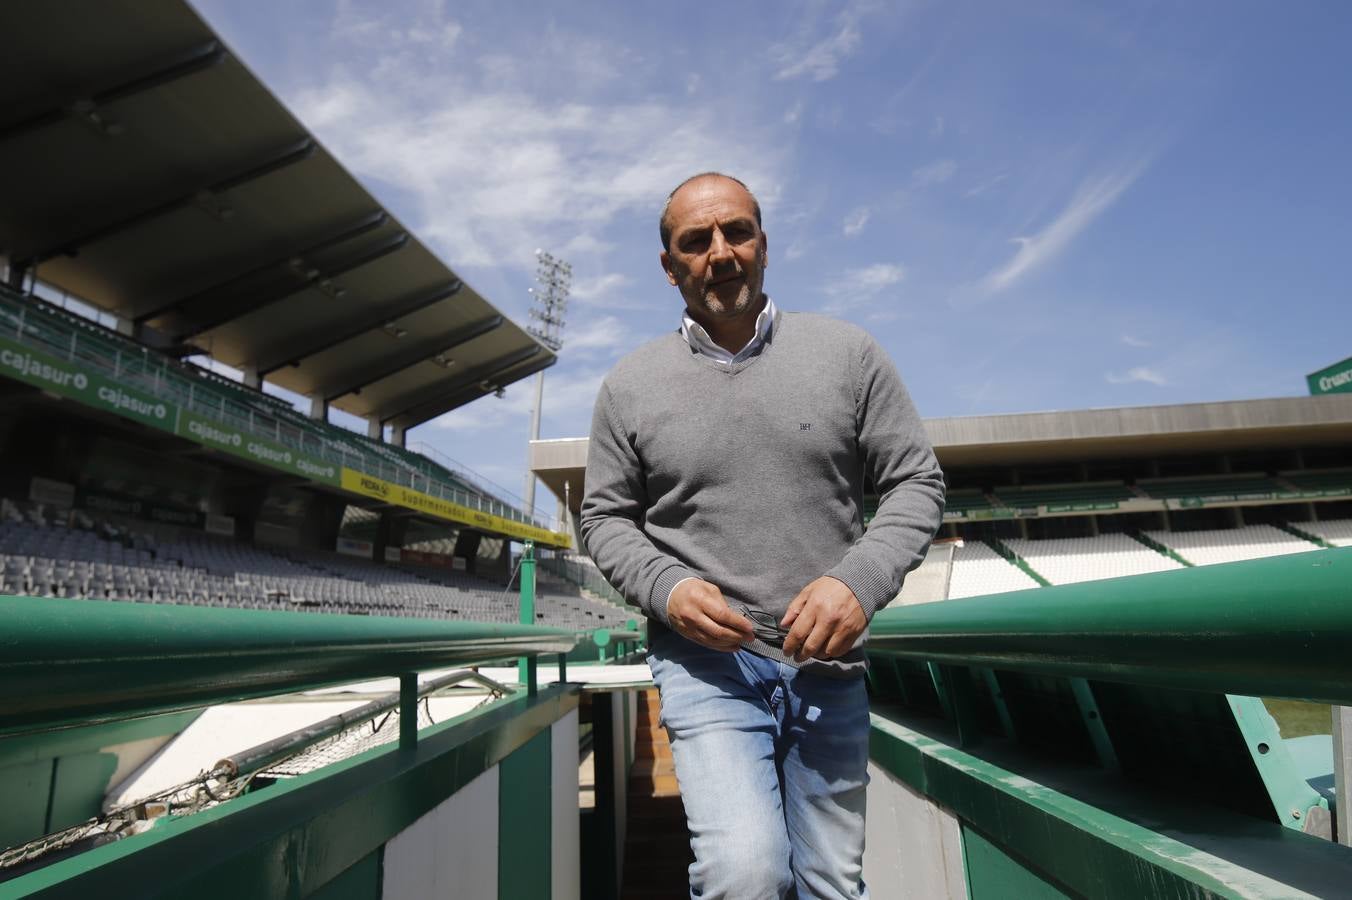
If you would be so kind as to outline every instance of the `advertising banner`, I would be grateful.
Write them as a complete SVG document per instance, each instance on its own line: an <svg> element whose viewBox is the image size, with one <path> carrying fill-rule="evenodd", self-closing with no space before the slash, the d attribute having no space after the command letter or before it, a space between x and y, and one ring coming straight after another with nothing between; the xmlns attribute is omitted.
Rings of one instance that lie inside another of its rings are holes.
<svg viewBox="0 0 1352 900"><path fill-rule="evenodd" d="M0 338L0 372L13 378L52 393L78 401L91 407L120 415L148 425L170 431L174 429L175 406L130 388L123 387L102 376L87 372L77 365L26 347L7 338Z"/></svg>
<svg viewBox="0 0 1352 900"><path fill-rule="evenodd" d="M76 497L76 505L81 508L97 512L110 513L192 528L205 528L207 515L197 510L159 504L138 498L81 489Z"/></svg>
<svg viewBox="0 0 1352 900"><path fill-rule="evenodd" d="M482 530L523 540L533 540L549 546L568 547L571 543L567 535L476 510L444 500L343 467L341 475L341 486L346 490L445 520L472 526Z"/></svg>
<svg viewBox="0 0 1352 900"><path fill-rule="evenodd" d="M300 453L265 439L249 435L231 426L216 422L185 410L180 413L176 434L199 443L263 465L289 472L311 480L335 485L339 483L338 466Z"/></svg>
<svg viewBox="0 0 1352 900"><path fill-rule="evenodd" d="M233 538L235 532L235 519L231 516L212 513L208 513L205 518L204 527L206 532Z"/></svg>
<svg viewBox="0 0 1352 900"><path fill-rule="evenodd" d="M73 484L35 476L30 483L29 499L36 502L54 505L65 508L69 508L75 505L76 490Z"/></svg>
<svg viewBox="0 0 1352 900"><path fill-rule="evenodd" d="M374 545L369 541L340 537L336 541L335 551L341 554L363 558L369 560L373 558L374 552Z"/></svg>
<svg viewBox="0 0 1352 900"><path fill-rule="evenodd" d="M454 557L444 554L404 549L402 553L402 562L424 566L447 569L454 568Z"/></svg>
<svg viewBox="0 0 1352 900"><path fill-rule="evenodd" d="M1101 501L1095 502L1083 501L1060 504L1049 504L1045 506L1046 513L1083 512L1106 511L1118 510L1120 504L1115 501Z"/></svg>
<svg viewBox="0 0 1352 900"><path fill-rule="evenodd" d="M1311 395L1317 395L1352 392L1352 356L1338 363L1315 372L1307 376L1307 383Z"/></svg>

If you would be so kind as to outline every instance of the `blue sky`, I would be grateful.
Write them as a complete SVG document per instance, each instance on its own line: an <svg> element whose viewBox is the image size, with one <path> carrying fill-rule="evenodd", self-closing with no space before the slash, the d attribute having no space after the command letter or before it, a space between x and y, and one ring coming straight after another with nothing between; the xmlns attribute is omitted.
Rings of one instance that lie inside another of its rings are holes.
<svg viewBox="0 0 1352 900"><path fill-rule="evenodd" d="M575 283L561 361L547 373L543 437L584 436L598 383L620 354L678 324L681 300L659 271L656 220L667 190L689 173L718 168L745 179L763 202L770 261L765 288L783 309L826 311L867 327L892 355L925 417L1303 395L1304 374L1352 354L1352 297L1347 276L1352 230L1352 121L1346 49L1352 36L1352 6L1343 3L795 2L694 5L581 2L562 4L411 0L247 3L197 0L198 8L256 73L384 203L491 302L524 324L537 246L571 261ZM527 380L409 434L520 494L532 390Z"/></svg>

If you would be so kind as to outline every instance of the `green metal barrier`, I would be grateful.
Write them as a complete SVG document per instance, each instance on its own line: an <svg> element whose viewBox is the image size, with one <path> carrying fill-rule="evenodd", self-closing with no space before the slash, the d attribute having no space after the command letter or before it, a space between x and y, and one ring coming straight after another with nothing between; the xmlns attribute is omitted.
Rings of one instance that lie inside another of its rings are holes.
<svg viewBox="0 0 1352 900"><path fill-rule="evenodd" d="M869 649L873 721L869 759L892 779L877 782L883 804L921 804L891 842L873 840L913 869L929 864L900 839L919 822L947 821L970 896L1223 897L1332 896L1352 878L1352 854L1329 839L1351 828L1336 808L1331 747L1327 738L1285 738L1259 697L1287 697L1347 705L1352 698L1352 549L1339 549L884 610L873 619ZM876 890L880 900L900 895Z"/></svg>
<svg viewBox="0 0 1352 900"><path fill-rule="evenodd" d="M871 622L870 655L1192 690L1302 699L1352 706L1352 547L1046 588L1010 595L995 595L883 610Z"/></svg>
<svg viewBox="0 0 1352 900"><path fill-rule="evenodd" d="M208 608L109 601L0 597L0 735L111 721L353 681L516 656L567 653L578 640L572 632L533 626Z"/></svg>

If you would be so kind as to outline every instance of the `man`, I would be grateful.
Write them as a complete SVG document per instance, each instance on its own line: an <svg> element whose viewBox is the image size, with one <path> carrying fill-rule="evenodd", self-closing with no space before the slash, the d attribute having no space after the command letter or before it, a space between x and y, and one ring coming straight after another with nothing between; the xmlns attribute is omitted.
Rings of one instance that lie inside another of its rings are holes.
<svg viewBox="0 0 1352 900"><path fill-rule="evenodd" d="M649 617L649 659L670 738L696 860L690 869L691 897L745 899L766 897L861 898L868 718L862 641L870 617L897 594L905 573L919 564L942 519L943 479L906 390L884 352L862 329L821 316L779 312L761 289L768 251L758 203L740 180L705 172L675 188L661 217L662 267L686 303L682 327L624 357L606 378L595 405L580 525L586 548L608 579ZM868 531L862 525L864 481L872 482L881 499Z"/></svg>

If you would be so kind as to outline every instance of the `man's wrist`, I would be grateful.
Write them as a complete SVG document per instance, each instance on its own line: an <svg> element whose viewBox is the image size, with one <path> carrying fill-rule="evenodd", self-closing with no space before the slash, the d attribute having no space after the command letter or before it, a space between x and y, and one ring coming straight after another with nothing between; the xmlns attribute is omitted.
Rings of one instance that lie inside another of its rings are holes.
<svg viewBox="0 0 1352 900"><path fill-rule="evenodd" d="M895 595L887 575L876 567L868 558L847 556L843 561L824 574L844 584L855 596L865 615L866 619L871 620L875 612L892 600Z"/></svg>
<svg viewBox="0 0 1352 900"><path fill-rule="evenodd" d="M682 578L673 585L668 593L666 603L669 605L671 598L674 594L675 591L679 586L687 581L696 580L698 579L694 576L687 576Z"/></svg>
<svg viewBox="0 0 1352 900"><path fill-rule="evenodd" d="M678 584L694 576L687 568L673 561L672 565L658 575L649 597L650 613L664 625L670 628L670 624L667 614L667 607L670 601L671 595Z"/></svg>

